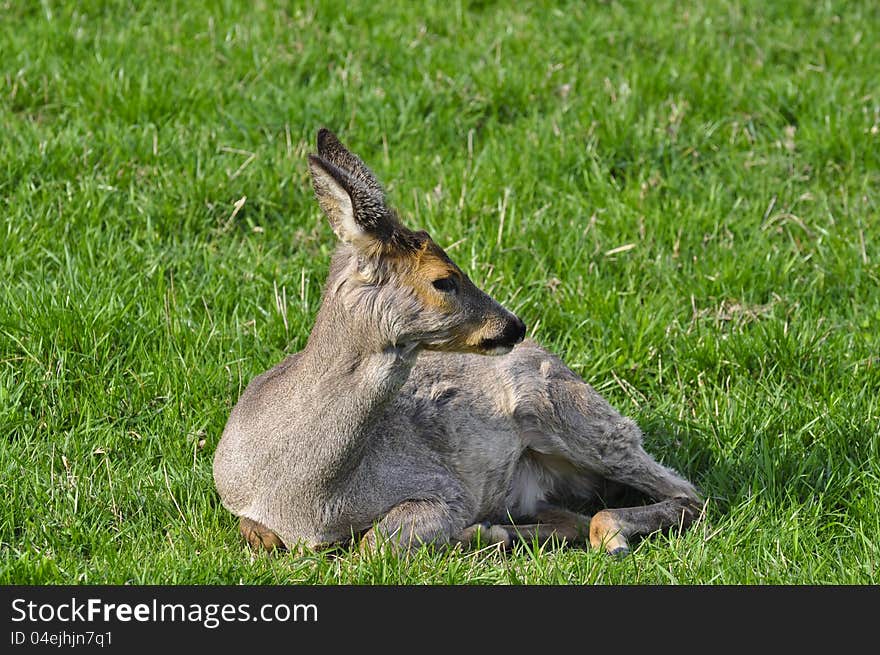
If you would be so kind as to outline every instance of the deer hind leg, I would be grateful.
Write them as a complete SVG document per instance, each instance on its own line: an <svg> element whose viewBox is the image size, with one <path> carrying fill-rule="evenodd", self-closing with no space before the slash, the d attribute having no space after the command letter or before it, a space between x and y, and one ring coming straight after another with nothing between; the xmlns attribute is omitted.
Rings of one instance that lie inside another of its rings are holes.
<svg viewBox="0 0 880 655"><path fill-rule="evenodd" d="M456 542L466 546L479 545L485 546L492 545L498 545L504 548L509 547L515 538L511 531L507 529L509 526L492 524L488 521L471 525L466 528L456 536Z"/></svg>
<svg viewBox="0 0 880 655"><path fill-rule="evenodd" d="M665 531L675 527L686 528L696 519L700 512L700 505L688 498L674 498L645 506L602 510L593 517L590 526L590 542L594 549L603 549L613 555L623 555L629 552L629 539L646 536L659 531Z"/></svg>
<svg viewBox="0 0 880 655"><path fill-rule="evenodd" d="M239 528L241 534L253 550L257 551L264 550L268 551L281 550L286 549L280 538L271 530L262 524L249 518L241 517Z"/></svg>
<svg viewBox="0 0 880 655"><path fill-rule="evenodd" d="M613 445L609 450L612 456L601 458L598 463L603 473L609 480L626 485L646 494L657 502L650 505L602 510L593 516L590 526L590 543L596 549L604 548L608 553L619 556L629 553L629 542L632 538L646 536L659 531L666 531L674 527L684 529L694 522L701 512L702 505L695 489L691 484L676 473L655 461L641 446L641 434L635 424L627 420L619 424L622 434L611 436L611 440L620 440L631 443L628 449L619 452Z"/></svg>
<svg viewBox="0 0 880 655"><path fill-rule="evenodd" d="M628 551L630 538L646 535L676 526L687 527L698 517L701 509L700 497L693 485L677 473L654 460L642 447L642 433L633 421L620 415L586 383L569 378L551 381L550 395L554 407L553 415L532 445L536 450L563 457L578 469L636 489L656 501L654 505L604 510L593 516L590 525L590 544L596 548L604 548L608 553L622 554Z"/></svg>
<svg viewBox="0 0 880 655"><path fill-rule="evenodd" d="M676 473L655 461L641 446L641 434L632 422L623 423L624 439L633 438L634 433L638 433L638 440L624 456L615 456L603 460L602 464L606 477L610 480L624 484L648 495L657 502L645 506L605 509L594 515L590 527L590 543L595 548L603 548L610 554L623 555L629 552L629 540L635 537L643 537L659 531L665 532L672 528L687 529L701 514L702 506L699 495L692 485Z"/></svg>
<svg viewBox="0 0 880 655"><path fill-rule="evenodd" d="M536 522L530 523L496 524L491 528L504 530L508 534L510 542L517 539L527 543L532 543L536 541L543 544L554 539L571 544L581 544L586 543L589 533L591 522L591 517L546 503L543 503L536 511L532 519Z"/></svg>

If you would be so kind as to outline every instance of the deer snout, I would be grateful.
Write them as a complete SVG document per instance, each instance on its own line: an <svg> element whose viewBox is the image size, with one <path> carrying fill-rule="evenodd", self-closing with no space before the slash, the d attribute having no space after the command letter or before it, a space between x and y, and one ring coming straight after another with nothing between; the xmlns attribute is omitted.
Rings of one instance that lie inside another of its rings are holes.
<svg viewBox="0 0 880 655"><path fill-rule="evenodd" d="M526 326L519 318L510 313L510 320L507 321L500 335L486 338L481 341L479 346L481 350L487 354L494 355L507 353L517 344L523 341L526 333Z"/></svg>

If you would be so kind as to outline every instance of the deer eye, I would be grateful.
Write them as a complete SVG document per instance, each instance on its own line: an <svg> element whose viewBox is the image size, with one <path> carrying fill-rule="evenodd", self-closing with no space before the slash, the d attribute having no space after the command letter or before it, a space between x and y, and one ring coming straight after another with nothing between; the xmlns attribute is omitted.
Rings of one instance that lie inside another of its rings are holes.
<svg viewBox="0 0 880 655"><path fill-rule="evenodd" d="M457 291L458 287L456 280L452 277L435 279L432 283L433 287L437 290L444 293L453 293Z"/></svg>

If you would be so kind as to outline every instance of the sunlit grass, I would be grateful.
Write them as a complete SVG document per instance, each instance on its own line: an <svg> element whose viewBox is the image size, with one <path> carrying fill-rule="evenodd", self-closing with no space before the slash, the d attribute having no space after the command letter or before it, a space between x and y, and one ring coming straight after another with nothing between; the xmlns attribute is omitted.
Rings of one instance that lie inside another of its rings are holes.
<svg viewBox="0 0 880 655"><path fill-rule="evenodd" d="M880 225L880 47L877 3L792 2L673 3L270 3L0 3L0 229L0 494L0 583L349 583L353 584L688 583L877 583L880 557ZM254 557L245 549L212 484L210 461L229 411L249 379L305 344L334 242L308 186L305 158L321 125L332 128L373 167L411 226L428 229L476 282L520 315L537 337L646 430L648 450L698 484L709 499L705 518L687 534L645 541L623 562L587 550L523 545L512 553L437 551L402 559L343 551L306 557Z"/></svg>

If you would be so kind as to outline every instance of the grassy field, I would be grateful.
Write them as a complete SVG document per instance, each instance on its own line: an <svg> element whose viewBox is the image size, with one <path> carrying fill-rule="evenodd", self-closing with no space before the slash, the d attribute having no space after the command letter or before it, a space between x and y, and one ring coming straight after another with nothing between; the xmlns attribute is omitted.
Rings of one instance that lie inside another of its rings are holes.
<svg viewBox="0 0 880 655"><path fill-rule="evenodd" d="M0 583L878 583L880 572L880 11L876 2L332 2L297 4L214 2L17 2L0 0L0 273ZM330 127L371 165L412 227L426 228L472 278L524 319L533 334L644 428L649 451L697 483L709 499L705 518L686 535L648 539L622 562L582 549L522 545L513 552L423 552L409 560L344 552L299 558L251 556L214 491L210 462L228 413L248 380L306 343L335 241L311 194L305 158L321 125Z"/></svg>

